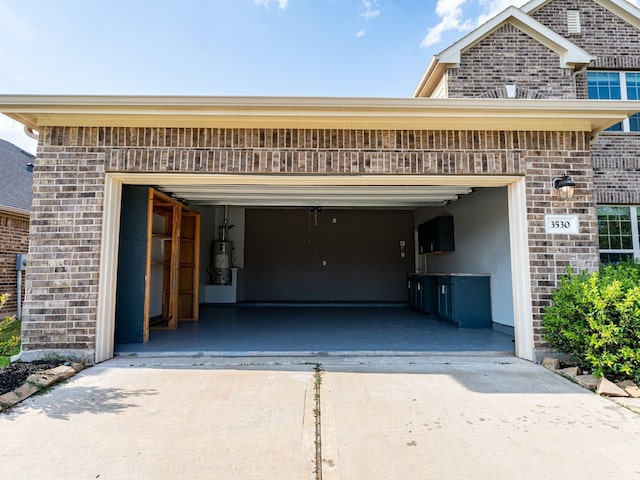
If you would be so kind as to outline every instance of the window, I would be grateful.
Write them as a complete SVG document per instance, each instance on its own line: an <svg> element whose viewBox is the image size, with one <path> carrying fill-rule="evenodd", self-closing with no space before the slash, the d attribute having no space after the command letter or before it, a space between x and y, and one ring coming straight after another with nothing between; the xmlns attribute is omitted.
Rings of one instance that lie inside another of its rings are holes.
<svg viewBox="0 0 640 480"><path fill-rule="evenodd" d="M640 262L640 243L638 211L640 207L620 206L599 206L597 211L598 217L599 245L601 263L615 263L626 260L634 259Z"/></svg>
<svg viewBox="0 0 640 480"><path fill-rule="evenodd" d="M630 100L636 100L640 99L640 72L621 72L587 71L588 93L589 99ZM640 112L627 119L611 127L606 131L640 131Z"/></svg>

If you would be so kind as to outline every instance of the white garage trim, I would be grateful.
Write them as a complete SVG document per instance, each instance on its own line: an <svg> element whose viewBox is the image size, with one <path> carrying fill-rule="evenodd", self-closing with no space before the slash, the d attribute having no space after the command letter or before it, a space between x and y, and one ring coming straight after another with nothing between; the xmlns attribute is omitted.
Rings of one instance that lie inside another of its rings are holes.
<svg viewBox="0 0 640 480"><path fill-rule="evenodd" d="M522 178L508 186L508 201L510 244L512 272L512 280L514 311L514 323L516 356L532 361L534 360L533 326L528 236L525 179Z"/></svg>
<svg viewBox="0 0 640 480"><path fill-rule="evenodd" d="M98 301L97 312L95 362L101 362L113 357L115 326L115 301L116 297L119 237L122 183L110 175L106 175L105 180L100 260Z"/></svg>
<svg viewBox="0 0 640 480"><path fill-rule="evenodd" d="M516 338L516 355L529 360L533 360L532 316L528 254L525 189L523 176L439 176L417 175L355 175L351 176L315 175L254 175L182 174L106 173L105 178L104 205L97 316L95 362L101 362L113 357L115 318L115 306L121 194L123 184L172 185L210 185L267 186L397 186L509 187L509 224L511 247L512 274L514 287L514 315Z"/></svg>

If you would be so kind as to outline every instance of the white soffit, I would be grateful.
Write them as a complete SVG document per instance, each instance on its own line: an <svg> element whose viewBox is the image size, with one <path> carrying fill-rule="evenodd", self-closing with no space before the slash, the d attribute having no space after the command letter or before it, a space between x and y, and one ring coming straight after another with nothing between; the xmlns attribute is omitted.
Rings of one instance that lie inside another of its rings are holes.
<svg viewBox="0 0 640 480"><path fill-rule="evenodd" d="M593 0L593 1L635 27L640 29L640 9L626 0ZM530 14L534 12L551 1L552 0L533 0L520 7L523 12Z"/></svg>
<svg viewBox="0 0 640 480"><path fill-rule="evenodd" d="M469 186L369 186L291 185L287 186L269 185L235 185L195 184L193 185L156 185L160 190L193 205L217 205L299 207L321 206L326 207L397 207L440 206L456 200L461 196L473 192Z"/></svg>
<svg viewBox="0 0 640 480"><path fill-rule="evenodd" d="M589 53L531 17L516 7L511 6L506 9L437 55L439 63L458 65L460 61L460 54L492 33L504 23L511 23L531 37L558 54L560 58L560 67L571 67L575 65L585 65L591 62L593 58Z"/></svg>
<svg viewBox="0 0 640 480"><path fill-rule="evenodd" d="M387 98L246 97L144 96L68 96L0 95L0 112L36 130L44 126L71 127L118 127L231 128L358 129L401 130L405 129L426 130L526 131L572 131L597 132L617 123L640 110L640 102L621 101L567 100Z"/></svg>

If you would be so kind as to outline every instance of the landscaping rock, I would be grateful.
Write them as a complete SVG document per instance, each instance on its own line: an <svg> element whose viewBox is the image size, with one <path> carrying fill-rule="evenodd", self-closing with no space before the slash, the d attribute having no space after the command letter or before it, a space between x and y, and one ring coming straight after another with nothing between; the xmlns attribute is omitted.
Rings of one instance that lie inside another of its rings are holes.
<svg viewBox="0 0 640 480"><path fill-rule="evenodd" d="M12 391L1 395L0 396L0 404L3 408L7 408L11 407L20 402L20 398Z"/></svg>
<svg viewBox="0 0 640 480"><path fill-rule="evenodd" d="M57 382L61 376L53 374L51 370L46 371L32 374L27 378L27 382L34 384L42 388L45 388L50 386Z"/></svg>
<svg viewBox="0 0 640 480"><path fill-rule="evenodd" d="M640 389L633 381L629 380L624 380L626 381L616 383L617 386L621 388L631 397L636 398L640 398Z"/></svg>
<svg viewBox="0 0 640 480"><path fill-rule="evenodd" d="M564 368L557 370L557 373L574 380L576 379L580 372L578 367L566 367L568 368Z"/></svg>
<svg viewBox="0 0 640 480"><path fill-rule="evenodd" d="M545 357L541 363L542 366L550 370L555 371L559 369L560 367L560 363L559 359L550 357Z"/></svg>
<svg viewBox="0 0 640 480"><path fill-rule="evenodd" d="M77 374L85 368L85 365L81 363L76 362L71 364L71 369L72 367Z"/></svg>
<svg viewBox="0 0 640 480"><path fill-rule="evenodd" d="M38 373L57 366L63 363L62 361L47 361L19 362L15 362L3 367L0 367L0 395L12 391L22 385L31 374Z"/></svg>
<svg viewBox="0 0 640 480"><path fill-rule="evenodd" d="M54 368L48 371L59 377L61 380L65 380L71 377L76 373L75 369L70 366L61 365L59 366Z"/></svg>
<svg viewBox="0 0 640 480"><path fill-rule="evenodd" d="M626 397L628 396L627 392L612 382L605 378L601 378L596 389L596 393L602 395L613 397Z"/></svg>
<svg viewBox="0 0 640 480"><path fill-rule="evenodd" d="M19 401L22 401L40 390L38 386L28 383L26 383L21 386L12 392L19 398Z"/></svg>
<svg viewBox="0 0 640 480"><path fill-rule="evenodd" d="M583 387L592 391L595 391L598 386L600 379L595 377L592 375L577 375L576 378L577 383Z"/></svg>
<svg viewBox="0 0 640 480"><path fill-rule="evenodd" d="M28 372L37 368L35 364L20 364L18 363L9 365L14 369L8 373L11 373L16 367L25 366L19 370L20 375L5 375L5 378L1 385L5 387L16 383L23 379L23 383L12 391L8 391L0 396L0 412L15 405L25 399L44 388L49 387L61 380L65 380L75 375L77 371L80 371L85 368L82 364L76 363L71 366L56 364L50 365L50 369L37 371L29 375Z"/></svg>

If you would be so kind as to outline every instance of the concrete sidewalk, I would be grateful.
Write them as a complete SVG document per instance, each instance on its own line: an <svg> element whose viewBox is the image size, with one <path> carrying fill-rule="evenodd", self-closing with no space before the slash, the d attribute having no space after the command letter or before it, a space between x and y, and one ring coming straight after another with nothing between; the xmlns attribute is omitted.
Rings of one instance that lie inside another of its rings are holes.
<svg viewBox="0 0 640 480"><path fill-rule="evenodd" d="M22 479L177 479L315 479L316 438L314 362L320 362L324 370L320 389L322 469L323 479L517 479L640 478L640 416L602 397L597 396L536 365L510 357L423 356L419 357L335 357L274 359L170 358L158 359L121 357L84 371L71 380L0 415L0 468L3 478Z"/></svg>

